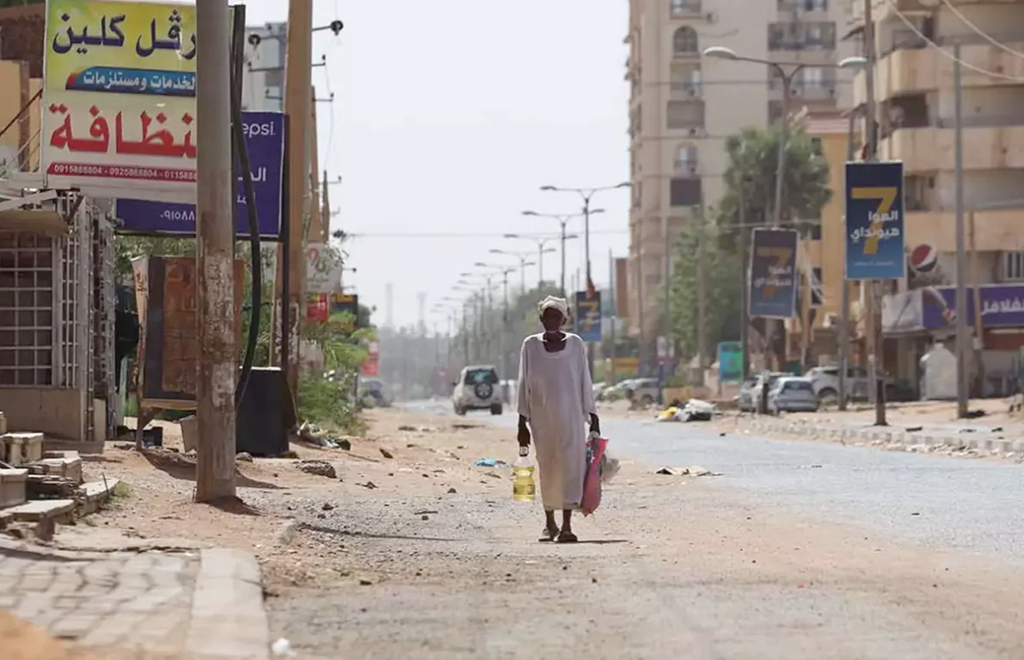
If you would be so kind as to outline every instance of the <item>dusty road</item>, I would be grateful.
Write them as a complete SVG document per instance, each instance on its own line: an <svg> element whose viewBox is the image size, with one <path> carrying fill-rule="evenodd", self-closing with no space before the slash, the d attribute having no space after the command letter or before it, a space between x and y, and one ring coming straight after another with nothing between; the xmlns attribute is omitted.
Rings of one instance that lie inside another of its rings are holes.
<svg viewBox="0 0 1024 660"><path fill-rule="evenodd" d="M378 418L378 441L397 449L385 463L341 463L344 487L306 489L289 505L298 527L291 544L265 559L273 634L289 639L301 658L404 659L585 657L589 658L858 659L1018 659L1024 657L1024 578L1019 576L1016 513L1007 509L1020 485L990 504L986 478L1009 484L1021 468L924 456L903 456L870 450L705 434L687 435L634 421L606 421L619 454L658 464L702 464L725 475L696 479L653 475L649 464L628 463L608 491L597 517L578 523L579 546L538 544L540 509L512 502L505 472L471 466L475 457L512 455L509 429L498 426L454 430L452 418L393 412ZM987 531L976 544L973 533L915 533L922 518L927 528L941 530L969 521ZM940 494L947 512L923 500Z"/></svg>

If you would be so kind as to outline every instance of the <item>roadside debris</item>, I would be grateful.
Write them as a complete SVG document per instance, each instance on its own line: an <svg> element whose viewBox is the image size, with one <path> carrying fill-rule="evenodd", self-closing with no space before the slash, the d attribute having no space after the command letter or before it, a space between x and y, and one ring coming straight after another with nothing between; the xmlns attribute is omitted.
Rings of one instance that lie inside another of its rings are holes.
<svg viewBox="0 0 1024 660"><path fill-rule="evenodd" d="M299 429L299 440L305 443L316 447L328 449L341 449L347 451L351 450L351 443L348 439L336 438L332 437L322 430L316 425L309 422L304 422Z"/></svg>
<svg viewBox="0 0 1024 660"><path fill-rule="evenodd" d="M392 453L388 449L381 447L380 446L379 451L383 457L389 459L393 459L394 457Z"/></svg>
<svg viewBox="0 0 1024 660"><path fill-rule="evenodd" d="M708 402L697 399L689 399L685 405L673 405L658 413L656 417L656 421L671 422L711 421L716 410L714 405Z"/></svg>
<svg viewBox="0 0 1024 660"><path fill-rule="evenodd" d="M364 484L356 484L358 485L366 488L371 490L377 488L376 483L375 485L373 481L368 481Z"/></svg>
<svg viewBox="0 0 1024 660"><path fill-rule="evenodd" d="M488 458L481 458L476 461L474 465L477 467L487 467L491 468L498 467L509 467L509 464L504 461L498 459Z"/></svg>
<svg viewBox="0 0 1024 660"><path fill-rule="evenodd" d="M241 452L236 455L236 461L243 462L253 462L253 458L250 453L245 452Z"/></svg>
<svg viewBox="0 0 1024 660"><path fill-rule="evenodd" d="M691 476L695 477L712 476L722 476L722 473L716 473L700 466L693 466L689 467L663 467L656 471L656 474L674 476Z"/></svg>
<svg viewBox="0 0 1024 660"><path fill-rule="evenodd" d="M295 657L296 655L288 639L280 638L271 645L271 651L274 656L279 657Z"/></svg>
<svg viewBox="0 0 1024 660"><path fill-rule="evenodd" d="M311 459L301 461L298 465L299 469L306 473L333 479L338 477L333 465L327 461Z"/></svg>

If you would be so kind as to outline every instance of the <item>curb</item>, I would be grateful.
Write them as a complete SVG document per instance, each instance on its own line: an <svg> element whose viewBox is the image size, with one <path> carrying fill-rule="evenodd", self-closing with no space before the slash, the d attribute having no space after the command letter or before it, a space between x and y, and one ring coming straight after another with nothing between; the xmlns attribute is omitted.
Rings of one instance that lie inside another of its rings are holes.
<svg viewBox="0 0 1024 660"><path fill-rule="evenodd" d="M260 568L254 556L238 550L218 548L203 550L193 600L187 642L187 652L206 658L230 658L242 660L267 660L269 656L269 628L264 603Z"/></svg>
<svg viewBox="0 0 1024 660"><path fill-rule="evenodd" d="M862 429L852 428L819 428L807 422L753 421L747 426L751 430L774 433L782 433L800 436L814 436L840 441L858 441L907 447L948 448L1005 454L1014 453L1019 454L1024 453L1024 441L990 437L986 434L973 433L946 435L933 435L917 432L908 432L895 427Z"/></svg>

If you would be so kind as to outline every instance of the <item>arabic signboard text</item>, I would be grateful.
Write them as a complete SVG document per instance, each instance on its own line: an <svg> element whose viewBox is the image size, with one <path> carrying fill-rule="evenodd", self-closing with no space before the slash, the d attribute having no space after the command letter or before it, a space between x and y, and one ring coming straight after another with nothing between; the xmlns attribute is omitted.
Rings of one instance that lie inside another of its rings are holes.
<svg viewBox="0 0 1024 660"><path fill-rule="evenodd" d="M903 162L847 162L846 167L846 280L902 279L905 275Z"/></svg>
<svg viewBox="0 0 1024 660"><path fill-rule="evenodd" d="M576 310L575 316L576 322L576 332L586 343L596 343L602 340L601 298L600 291L588 296L588 291L580 291L575 294Z"/></svg>
<svg viewBox="0 0 1024 660"><path fill-rule="evenodd" d="M956 297L956 288L952 286L926 287L883 297L883 330L888 333L901 333L927 331L954 332L957 318ZM978 287L983 328L1024 327L1024 284L991 284ZM973 287L967 287L967 300L966 321L969 327L975 324L975 293Z"/></svg>
<svg viewBox="0 0 1024 660"><path fill-rule="evenodd" d="M285 144L284 114L268 112L253 112L243 114L243 124L256 205L258 225L261 238L277 239L281 233L283 170ZM122 198L117 200L116 209L120 232L148 235L196 235L196 206L191 203L164 202ZM236 236L246 237L250 236L248 212L241 169L236 159L235 170L238 179L235 212Z"/></svg>
<svg viewBox="0 0 1024 660"><path fill-rule="evenodd" d="M321 243L310 243L307 248L307 291L311 293L331 293L337 290L340 286L343 269L343 263L342 256L339 250L329 245Z"/></svg>
<svg viewBox="0 0 1024 660"><path fill-rule="evenodd" d="M194 197L197 145L195 91L196 35L195 10L193 5L73 0L48 0L44 52L45 70L41 135L43 167L49 187L62 189L74 187L89 190L178 193L187 197Z"/></svg>
<svg viewBox="0 0 1024 660"><path fill-rule="evenodd" d="M781 229L754 229L753 234L753 248L751 254L749 312L752 317L773 318L790 318L796 316L796 263L798 234L795 230Z"/></svg>

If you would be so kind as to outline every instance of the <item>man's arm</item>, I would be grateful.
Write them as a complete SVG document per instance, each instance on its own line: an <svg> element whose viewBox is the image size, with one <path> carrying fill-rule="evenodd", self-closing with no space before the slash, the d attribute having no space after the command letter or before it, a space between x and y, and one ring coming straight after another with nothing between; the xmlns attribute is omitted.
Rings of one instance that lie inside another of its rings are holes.
<svg viewBox="0 0 1024 660"><path fill-rule="evenodd" d="M581 392L582 404L584 412L588 414L590 429L592 433L600 434L600 425L596 409L596 404L594 398L593 383L589 368L586 344L581 342L580 359L578 364L581 372Z"/></svg>
<svg viewBox="0 0 1024 660"><path fill-rule="evenodd" d="M517 389L519 418L517 438L520 446L529 446L531 441L531 436L528 424L530 412L530 402L528 388L528 380L527 343L524 341L521 351Z"/></svg>

